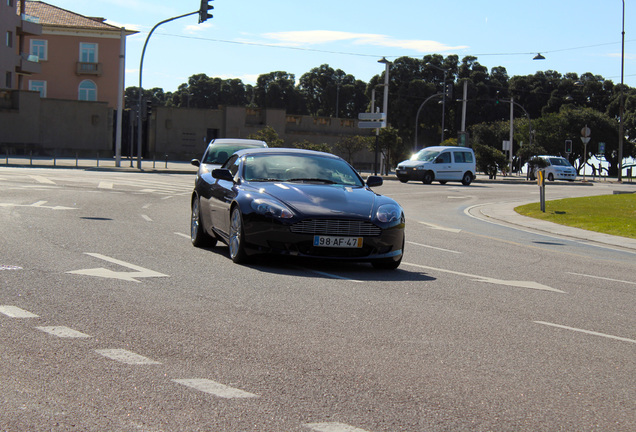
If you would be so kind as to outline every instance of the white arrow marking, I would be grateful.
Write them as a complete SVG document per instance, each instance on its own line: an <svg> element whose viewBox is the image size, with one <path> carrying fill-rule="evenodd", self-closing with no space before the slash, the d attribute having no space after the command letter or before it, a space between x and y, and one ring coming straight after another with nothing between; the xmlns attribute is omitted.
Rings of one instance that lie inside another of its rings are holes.
<svg viewBox="0 0 636 432"><path fill-rule="evenodd" d="M48 202L46 201L38 201L38 202L31 204L27 205L23 205L11 203L0 203L0 207L30 207L43 208L55 210L73 210L77 208L58 206L44 206Z"/></svg>
<svg viewBox="0 0 636 432"><path fill-rule="evenodd" d="M95 253L85 253L88 255L125 267L135 270L134 272L117 272L103 268L86 269L66 272L66 273L85 275L98 277L118 279L135 282L140 282L135 278L160 277L170 277L167 275L157 272L119 260L110 257Z"/></svg>
<svg viewBox="0 0 636 432"><path fill-rule="evenodd" d="M476 281L501 285L513 286L514 287L525 288L555 292L560 293L565 293L565 292L536 282L530 281L501 280L492 278L449 270L409 263L402 263L404 264L430 270L454 274L471 278Z"/></svg>

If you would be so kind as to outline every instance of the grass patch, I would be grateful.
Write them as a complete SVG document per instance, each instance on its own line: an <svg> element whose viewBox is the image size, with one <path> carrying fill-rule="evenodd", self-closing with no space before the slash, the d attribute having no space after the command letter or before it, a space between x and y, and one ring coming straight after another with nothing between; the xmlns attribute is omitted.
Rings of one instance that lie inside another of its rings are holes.
<svg viewBox="0 0 636 432"><path fill-rule="evenodd" d="M546 201L545 212L541 212L540 203L534 203L516 207L515 211L523 215L559 224L597 232L636 239L636 194L616 194L588 197L572 198L550 201Z"/></svg>

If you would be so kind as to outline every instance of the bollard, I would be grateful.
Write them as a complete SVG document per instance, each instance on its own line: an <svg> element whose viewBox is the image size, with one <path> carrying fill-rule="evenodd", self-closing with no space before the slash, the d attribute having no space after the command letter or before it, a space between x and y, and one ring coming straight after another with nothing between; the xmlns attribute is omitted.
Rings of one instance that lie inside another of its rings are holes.
<svg viewBox="0 0 636 432"><path fill-rule="evenodd" d="M153 153L153 169L155 169L156 163L156 153Z"/></svg>
<svg viewBox="0 0 636 432"><path fill-rule="evenodd" d="M56 167L56 153L54 150L53 155L53 166Z"/></svg>
<svg viewBox="0 0 636 432"><path fill-rule="evenodd" d="M32 167L33 163L32 151L32 149L29 153L30 155L30 164Z"/></svg>
<svg viewBox="0 0 636 432"><path fill-rule="evenodd" d="M97 157L96 161L97 163L97 167L99 167L99 152L97 152Z"/></svg>
<svg viewBox="0 0 636 432"><path fill-rule="evenodd" d="M168 166L168 154L166 154L165 157L165 167L167 170Z"/></svg>
<svg viewBox="0 0 636 432"><path fill-rule="evenodd" d="M76 151L76 169L78 166L78 154Z"/></svg>

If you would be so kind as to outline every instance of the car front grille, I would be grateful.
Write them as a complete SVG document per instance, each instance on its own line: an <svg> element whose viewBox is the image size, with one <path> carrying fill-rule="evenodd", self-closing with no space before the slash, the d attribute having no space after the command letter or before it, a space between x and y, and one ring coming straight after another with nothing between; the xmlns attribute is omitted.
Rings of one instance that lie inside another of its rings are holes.
<svg viewBox="0 0 636 432"><path fill-rule="evenodd" d="M342 236L379 236L381 233L381 228L367 221L345 220L323 219L309 219L293 224L290 228L293 233L306 234L316 234Z"/></svg>

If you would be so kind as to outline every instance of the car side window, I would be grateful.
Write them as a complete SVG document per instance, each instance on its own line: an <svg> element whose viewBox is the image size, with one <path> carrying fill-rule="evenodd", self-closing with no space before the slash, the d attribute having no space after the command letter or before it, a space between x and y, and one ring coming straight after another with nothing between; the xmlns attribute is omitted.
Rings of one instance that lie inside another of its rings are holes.
<svg viewBox="0 0 636 432"><path fill-rule="evenodd" d="M436 163L450 163L451 161L451 157L450 152L444 152L439 155L436 161Z"/></svg>
<svg viewBox="0 0 636 432"><path fill-rule="evenodd" d="M233 177L237 174L239 166L239 159L237 155L233 155L230 159L229 158L223 166L223 168L229 169Z"/></svg>

